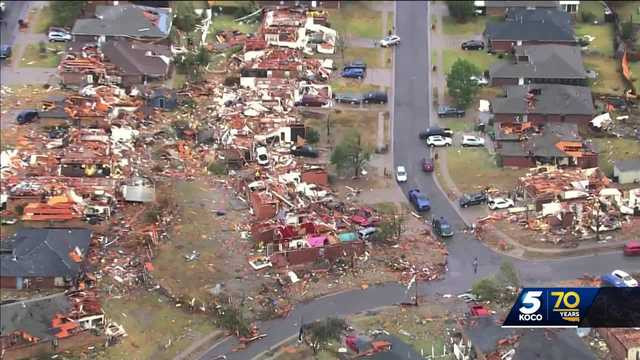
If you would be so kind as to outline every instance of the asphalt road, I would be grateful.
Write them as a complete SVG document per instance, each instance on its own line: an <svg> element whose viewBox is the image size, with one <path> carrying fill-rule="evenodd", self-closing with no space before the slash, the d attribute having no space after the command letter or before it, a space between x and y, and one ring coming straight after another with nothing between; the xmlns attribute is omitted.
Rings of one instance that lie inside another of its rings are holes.
<svg viewBox="0 0 640 360"><path fill-rule="evenodd" d="M4 14L2 22L0 26L0 44L13 45L18 31L18 20L26 17L26 10L28 7L28 1L5 1L6 8Z"/></svg>
<svg viewBox="0 0 640 360"><path fill-rule="evenodd" d="M432 202L433 215L446 217L458 230L464 228L464 222L443 194L438 190L431 175L420 172L419 164L422 157L428 156L427 150L418 138L418 132L428 126L431 111L428 99L429 77L430 72L427 66L429 15L426 3L399 1L396 5L396 29L403 43L396 48L393 99L393 148L395 164L407 166L410 180L402 186L403 192L416 187L429 196ZM269 336L254 343L242 352L229 352L238 344L234 338L228 338L209 349L201 359L215 359L218 355L226 354L228 359L250 359L291 336L297 334L301 317L306 322L331 316L342 316L408 300L403 286L395 283L371 287L365 290L355 290L320 298L298 306L287 318L270 321L259 324L260 330ZM474 238L459 231L448 243L449 254L448 271L443 280L420 284L420 295L454 294L466 291L476 279L496 272L504 257L495 253ZM618 252L557 261L527 261L511 259L520 271L523 284L530 286L543 285L556 281L575 278L585 274L598 274L612 271L617 268L636 271L640 271L640 262L624 256ZM476 255L479 259L478 275L472 272L472 261Z"/></svg>

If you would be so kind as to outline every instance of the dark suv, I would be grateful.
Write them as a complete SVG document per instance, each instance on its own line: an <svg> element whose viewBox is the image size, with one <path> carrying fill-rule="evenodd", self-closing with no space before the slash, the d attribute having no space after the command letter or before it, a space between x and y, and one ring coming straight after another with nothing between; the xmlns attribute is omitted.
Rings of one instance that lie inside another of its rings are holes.
<svg viewBox="0 0 640 360"><path fill-rule="evenodd" d="M432 229L435 234L441 237L450 237L454 235L454 233L452 227L448 222L447 220L442 217L438 218L433 218L432 221Z"/></svg>
<svg viewBox="0 0 640 360"><path fill-rule="evenodd" d="M35 110L25 110L19 113L16 119L16 120L19 125L25 124L30 122L34 120L34 119L38 119L40 118L38 112Z"/></svg>
<svg viewBox="0 0 640 360"><path fill-rule="evenodd" d="M387 93L379 91L375 91L373 92L369 92L364 94L363 97L364 103L374 103L383 104L387 103L388 99Z"/></svg>
<svg viewBox="0 0 640 360"><path fill-rule="evenodd" d="M438 109L438 116L439 118L450 117L461 117L465 116L465 111L452 107L447 106L443 106Z"/></svg>
<svg viewBox="0 0 640 360"><path fill-rule="evenodd" d="M463 194L461 198L459 199L459 203L460 207L467 207L469 206L482 204L487 202L488 201L487 194L484 192L477 192L475 193Z"/></svg>
<svg viewBox="0 0 640 360"><path fill-rule="evenodd" d="M421 131L419 134L419 138L425 140L430 137L432 136L453 137L453 131L449 128L430 127L425 130L426 131Z"/></svg>
<svg viewBox="0 0 640 360"><path fill-rule="evenodd" d="M483 50L485 46L484 42L480 40L470 40L462 43L461 48L464 50Z"/></svg>

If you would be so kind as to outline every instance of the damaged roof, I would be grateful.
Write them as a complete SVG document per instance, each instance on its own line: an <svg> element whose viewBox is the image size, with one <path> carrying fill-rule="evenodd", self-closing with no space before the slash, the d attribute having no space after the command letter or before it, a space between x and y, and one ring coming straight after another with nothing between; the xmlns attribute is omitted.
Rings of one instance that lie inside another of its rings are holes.
<svg viewBox="0 0 640 360"><path fill-rule="evenodd" d="M98 5L95 10L96 18L80 19L76 20L72 30L73 35L111 36L118 37L143 38L166 38L169 34L172 23L172 15L170 9L164 9L135 5L128 5L110 6Z"/></svg>
<svg viewBox="0 0 640 360"><path fill-rule="evenodd" d="M126 40L118 40L116 41L108 41L101 45L102 53L108 58L110 62L119 67L125 75L145 75L159 77L166 75L170 65L158 56L148 56L147 53L148 50L135 48Z"/></svg>
<svg viewBox="0 0 640 360"><path fill-rule="evenodd" d="M572 46L551 44L542 44L540 45L518 46L514 47L516 59L522 56L528 56L528 61L517 60L517 62L509 61L502 61L492 64L489 71L491 78L533 78L586 79L586 74L580 48L576 46Z"/></svg>
<svg viewBox="0 0 640 360"><path fill-rule="evenodd" d="M530 152L533 156L546 157L553 157L580 156L575 152L588 152L592 150L582 145L582 138L579 134L577 124L571 123L549 123L545 125L540 133L529 135L525 141L519 142L501 142L496 152L504 156L527 156ZM567 149L576 150L571 151Z"/></svg>
<svg viewBox="0 0 640 360"><path fill-rule="evenodd" d="M88 229L56 228L22 228L8 238L5 247L12 249L12 254L0 254L0 276L5 277L74 277L81 270L82 262L76 260L84 258L89 247L92 231ZM81 254L76 255L76 248Z"/></svg>
<svg viewBox="0 0 640 360"><path fill-rule="evenodd" d="M555 84L532 84L521 86L509 86L505 87L506 97L495 97L491 103L494 114L547 114L570 115L591 115L595 112L590 87L585 87ZM527 96L536 92L540 92L532 97L532 102L527 101Z"/></svg>
<svg viewBox="0 0 640 360"><path fill-rule="evenodd" d="M50 327L52 319L58 314L66 314L71 310L72 306L64 292L53 295L16 302L0 306L0 336L8 335L16 331L24 331L43 340L49 339L54 337L54 330Z"/></svg>
<svg viewBox="0 0 640 360"><path fill-rule="evenodd" d="M545 329L506 329L501 327L493 317L478 317L464 325L464 332L471 341L474 347L484 354L492 353L498 350L500 340L515 336L520 336L513 360L536 360L540 359L585 360L597 359L577 335L574 329L564 329L557 331L552 331Z"/></svg>

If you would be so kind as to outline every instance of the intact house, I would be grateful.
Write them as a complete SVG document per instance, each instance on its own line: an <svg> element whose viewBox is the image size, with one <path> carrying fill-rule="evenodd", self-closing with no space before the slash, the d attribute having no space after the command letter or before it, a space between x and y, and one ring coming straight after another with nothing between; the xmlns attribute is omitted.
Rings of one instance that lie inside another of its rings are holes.
<svg viewBox="0 0 640 360"><path fill-rule="evenodd" d="M556 9L543 9L509 8L503 22L488 22L483 35L487 41L488 52L511 52L515 46L542 44L550 44L573 45L577 44L574 33L571 16L566 13Z"/></svg>
<svg viewBox="0 0 640 360"><path fill-rule="evenodd" d="M549 44L541 45L515 46L512 60L497 62L491 65L489 72L491 84L495 86L502 85L522 85L534 83L553 83L583 86L587 86L587 77L583 62L581 51L578 46L573 46Z"/></svg>
<svg viewBox="0 0 640 360"><path fill-rule="evenodd" d="M619 160L614 162L613 173L614 179L616 179L618 183L623 184L636 183L640 182L640 157L635 159Z"/></svg>
<svg viewBox="0 0 640 360"><path fill-rule="evenodd" d="M65 57L61 62L58 68L62 83L66 86L83 86L89 84L118 84L122 86L129 86L147 83L151 81L161 81L166 80L170 73L171 65L171 57L166 55L169 51L167 46L157 45L152 49L144 45L122 39L103 42L98 46L94 43L75 42L68 45Z"/></svg>
<svg viewBox="0 0 640 360"><path fill-rule="evenodd" d="M532 84L523 86L505 86L506 96L494 98L491 103L491 108L496 122L505 122L509 123L518 122L522 123L531 122L537 124L552 122L571 122L579 124L588 124L595 112L591 91L588 87L553 84Z"/></svg>
<svg viewBox="0 0 640 360"><path fill-rule="evenodd" d="M640 360L640 330L629 328L598 328L597 330L600 335L606 342L612 355L615 359Z"/></svg>
<svg viewBox="0 0 640 360"><path fill-rule="evenodd" d="M454 344L455 348L464 355L475 353L475 359L482 360L508 358L514 360L551 359L576 360L596 360L597 358L582 339L580 339L574 329L514 329L502 328L496 319L488 316L474 318L463 323L463 330Z"/></svg>
<svg viewBox="0 0 640 360"><path fill-rule="evenodd" d="M30 288L47 288L66 287L72 284L83 271L90 242L92 231L88 229L54 228L22 228L6 240L2 241L0 247L0 287L17 289Z"/></svg>
<svg viewBox="0 0 640 360"><path fill-rule="evenodd" d="M549 9L560 9L563 11L573 15L577 14L580 2L579 0L561 0L559 1L474 1L474 7L477 13L485 14L491 16L503 16L509 8Z"/></svg>
<svg viewBox="0 0 640 360"><path fill-rule="evenodd" d="M164 9L135 5L128 4L124 5L112 6L96 5L95 18L80 19L76 20L71 32L75 41L94 41L103 42L107 40L123 38L130 39L136 39L146 41L159 41L167 38L170 32L172 24L172 14L171 9Z"/></svg>
<svg viewBox="0 0 640 360"><path fill-rule="evenodd" d="M505 166L523 168L531 168L536 166L549 164L561 167L593 168L598 166L598 154L592 147L590 143L585 142L578 133L578 125L573 123L551 123L535 126L530 126L522 131L513 131L511 124L495 123L496 129L494 139L495 150L497 155L496 160L499 166Z"/></svg>

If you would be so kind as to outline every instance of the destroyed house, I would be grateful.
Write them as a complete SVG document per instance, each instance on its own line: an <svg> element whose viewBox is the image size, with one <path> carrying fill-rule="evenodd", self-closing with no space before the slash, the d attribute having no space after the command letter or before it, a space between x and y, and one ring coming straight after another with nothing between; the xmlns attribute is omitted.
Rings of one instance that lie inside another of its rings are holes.
<svg viewBox="0 0 640 360"><path fill-rule="evenodd" d="M90 345L105 341L104 337L94 334L91 329L101 329L104 324L104 313L98 300L92 292L73 292L68 294L62 293L26 300L7 303L0 306L0 347L4 357L8 359L35 358L43 355L67 350L72 348Z"/></svg>
<svg viewBox="0 0 640 360"><path fill-rule="evenodd" d="M597 330L601 337L605 340L614 359L618 359L635 360L640 359L640 331L637 329L615 328L599 328Z"/></svg>
<svg viewBox="0 0 640 360"><path fill-rule="evenodd" d="M572 45L576 44L572 22L572 17L565 12L552 8L520 8L509 8L506 13L504 21L500 22L488 22L483 35L487 41L487 46L490 52L511 52L515 46L545 44Z"/></svg>
<svg viewBox="0 0 640 360"><path fill-rule="evenodd" d="M66 287L74 282L83 271L91 238L92 231L87 229L57 228L22 228L6 240L2 240L0 259L0 267L1 287L17 289L30 288L38 289L45 288Z"/></svg>
<svg viewBox="0 0 640 360"><path fill-rule="evenodd" d="M518 85L548 83L553 83L583 86L587 85L587 77L584 67L580 48L576 46L547 44L541 45L515 46L512 60L496 62L490 66L489 74L492 85Z"/></svg>
<svg viewBox="0 0 640 360"><path fill-rule="evenodd" d="M146 41L155 41L167 38L171 30L173 14L170 9L155 8L136 5L126 4L124 5L110 6L100 5L96 6L95 17L76 20L71 32L75 41L102 41L121 38L136 39Z"/></svg>
<svg viewBox="0 0 640 360"><path fill-rule="evenodd" d="M578 125L571 123L549 123L538 127L537 131L529 131L513 140L506 140L509 134L500 134L496 136L495 147L497 156L496 160L500 166L527 168L548 164L560 167L568 167L591 168L598 166L598 155L589 143L586 143L578 133ZM495 123L499 127L503 124Z"/></svg>
<svg viewBox="0 0 640 360"><path fill-rule="evenodd" d="M595 112L591 91L588 87L553 84L532 84L523 86L506 86L505 91L505 96L494 98L491 102L491 108L496 122L521 123L531 122L536 125L551 122L571 122L579 124L588 124Z"/></svg>
<svg viewBox="0 0 640 360"><path fill-rule="evenodd" d="M480 360L504 359L507 353L511 354L510 360L536 360L540 359L553 360L559 359L566 360L596 360L597 358L583 341L577 335L575 329L510 329L504 328L492 317L478 317L463 323L463 338L459 344L471 343L471 348L475 350L476 358ZM469 352L468 348L456 344L456 346L464 352Z"/></svg>

